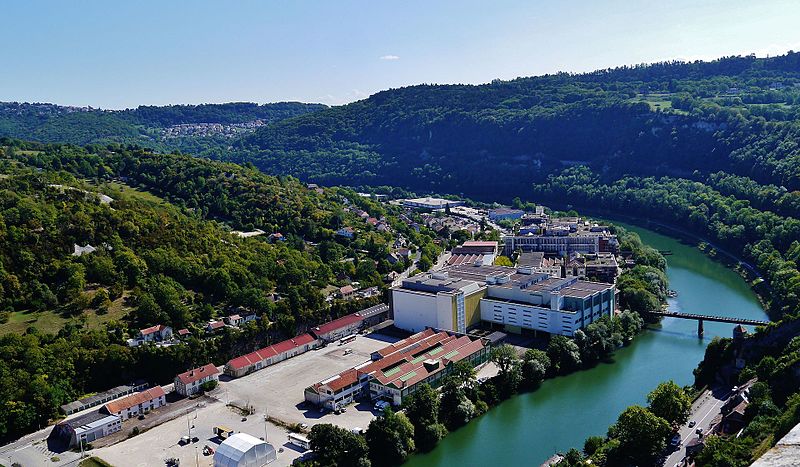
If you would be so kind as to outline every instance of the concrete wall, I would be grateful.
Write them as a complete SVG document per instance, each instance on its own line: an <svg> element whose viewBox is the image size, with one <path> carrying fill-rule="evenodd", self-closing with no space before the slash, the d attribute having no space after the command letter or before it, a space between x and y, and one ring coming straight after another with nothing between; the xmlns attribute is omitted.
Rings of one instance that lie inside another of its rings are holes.
<svg viewBox="0 0 800 467"><path fill-rule="evenodd" d="M398 289L392 291L392 299L394 323L398 328L414 332L419 332L430 327L452 330L454 324L453 319L453 296L448 294L430 294Z"/></svg>

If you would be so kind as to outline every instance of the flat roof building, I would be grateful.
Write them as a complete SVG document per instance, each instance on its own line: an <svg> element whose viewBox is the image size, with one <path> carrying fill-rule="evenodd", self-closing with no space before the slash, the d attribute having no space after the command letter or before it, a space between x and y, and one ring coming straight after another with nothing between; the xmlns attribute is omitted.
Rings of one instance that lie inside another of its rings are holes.
<svg viewBox="0 0 800 467"><path fill-rule="evenodd" d="M520 229L517 235L503 236L504 254L510 256L516 251L527 252L536 251L559 256L576 253L592 253L607 252L616 253L619 247L616 235L612 234L607 227L591 223L580 218L575 217L547 219L544 223Z"/></svg>
<svg viewBox="0 0 800 467"><path fill-rule="evenodd" d="M482 321L503 327L512 332L520 332L524 329L572 336L576 330L604 316L611 316L615 307L614 286L610 284L582 281L575 277L561 279L542 273L536 273L530 268L520 268L464 264L448 267L432 273L423 273L404 280L401 285L392 288L392 306L395 326L414 332L429 327L463 332Z"/></svg>
<svg viewBox="0 0 800 467"><path fill-rule="evenodd" d="M94 411L71 419L64 420L56 425L50 435L50 438L54 438L63 443L69 448L87 444L113 433L121 430L121 426L122 418L117 414L107 415L98 411Z"/></svg>
<svg viewBox="0 0 800 467"><path fill-rule="evenodd" d="M452 208L453 207L461 206L465 204L463 201L456 201L439 198L427 197L422 198L406 199L402 201L403 206L418 209L442 210L448 207Z"/></svg>

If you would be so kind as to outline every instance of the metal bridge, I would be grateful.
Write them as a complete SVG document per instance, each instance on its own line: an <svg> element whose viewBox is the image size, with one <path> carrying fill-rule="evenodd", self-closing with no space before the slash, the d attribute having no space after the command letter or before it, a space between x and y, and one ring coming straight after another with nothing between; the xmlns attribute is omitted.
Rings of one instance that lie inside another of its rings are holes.
<svg viewBox="0 0 800 467"><path fill-rule="evenodd" d="M741 318L707 315L674 312L668 311L651 311L650 314L658 316L694 320L698 321L698 336L702 337L704 333L703 325L704 321L718 322L747 325L760 326L769 324L769 321L758 320Z"/></svg>

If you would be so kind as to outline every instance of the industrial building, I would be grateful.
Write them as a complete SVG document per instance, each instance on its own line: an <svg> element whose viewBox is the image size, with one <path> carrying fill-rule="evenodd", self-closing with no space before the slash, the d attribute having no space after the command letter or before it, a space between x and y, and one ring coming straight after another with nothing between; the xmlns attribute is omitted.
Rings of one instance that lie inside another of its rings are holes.
<svg viewBox="0 0 800 467"><path fill-rule="evenodd" d="M101 405L123 396L146 389L147 385L144 381L138 381L129 385L122 385L69 403L61 406L62 412L66 415L70 415L87 409L93 407Z"/></svg>
<svg viewBox="0 0 800 467"><path fill-rule="evenodd" d="M307 333L295 337L230 360L226 364L224 368L224 373L229 376L234 377L240 377L292 357L306 352L319 346L319 340Z"/></svg>
<svg viewBox="0 0 800 467"><path fill-rule="evenodd" d="M489 350L487 340L450 332L427 329L408 338L390 345L374 353L371 360L326 379L305 389L305 400L333 410L368 395L373 400L379 399L388 400L395 405L401 405L404 397L414 392L419 384L425 383L436 387L452 369L452 363L464 360L475 366L488 360Z"/></svg>
<svg viewBox="0 0 800 467"><path fill-rule="evenodd" d="M323 324L312 329L311 333L323 342L332 342L344 337L357 333L362 327L364 319L359 313L354 313Z"/></svg>
<svg viewBox="0 0 800 467"><path fill-rule="evenodd" d="M615 307L615 290L613 284L582 281L575 277L555 278L547 274L537 274L530 269L479 265L454 265L432 273L423 273L404 280L401 285L392 288L392 307L395 326L415 333L427 327L464 332L482 321L511 332L536 331L572 336L576 330L582 328L604 316L611 316Z"/></svg>
<svg viewBox="0 0 800 467"><path fill-rule="evenodd" d="M454 207L461 206L465 204L463 201L458 201L429 197L423 197L425 198L407 199L402 201L403 206L406 207L419 209L442 210L448 207L452 208Z"/></svg>
<svg viewBox="0 0 800 467"><path fill-rule="evenodd" d="M517 251L526 252L537 251L552 255L562 256L577 253L616 253L619 247L616 235L612 234L607 227L591 223L580 218L563 218L545 219L544 223L523 228L515 235L503 236L504 254L510 256Z"/></svg>
<svg viewBox="0 0 800 467"><path fill-rule="evenodd" d="M96 411L81 415L75 418L62 421L55 426L49 437L59 441L69 448L87 444L113 433L121 430L121 426L122 418L115 414L109 415Z"/></svg>
<svg viewBox="0 0 800 467"><path fill-rule="evenodd" d="M132 394L120 399L108 403L104 405L103 410L111 415L117 415L123 420L143 414L162 406L166 404L166 394L161 386L157 386L138 393Z"/></svg>
<svg viewBox="0 0 800 467"><path fill-rule="evenodd" d="M495 222L505 220L514 220L521 219L525 213L523 210L516 209L502 208L495 209L489 209L488 214L489 219Z"/></svg>

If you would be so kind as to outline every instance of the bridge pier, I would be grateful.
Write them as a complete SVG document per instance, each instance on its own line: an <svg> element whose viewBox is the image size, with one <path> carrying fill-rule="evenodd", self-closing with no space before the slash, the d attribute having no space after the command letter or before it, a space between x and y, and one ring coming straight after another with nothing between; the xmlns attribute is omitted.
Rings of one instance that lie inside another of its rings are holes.
<svg viewBox="0 0 800 467"><path fill-rule="evenodd" d="M701 338L703 337L704 333L704 320L702 319L698 319L698 337Z"/></svg>

